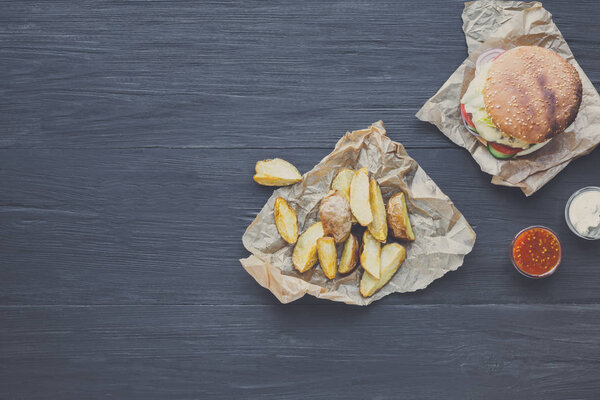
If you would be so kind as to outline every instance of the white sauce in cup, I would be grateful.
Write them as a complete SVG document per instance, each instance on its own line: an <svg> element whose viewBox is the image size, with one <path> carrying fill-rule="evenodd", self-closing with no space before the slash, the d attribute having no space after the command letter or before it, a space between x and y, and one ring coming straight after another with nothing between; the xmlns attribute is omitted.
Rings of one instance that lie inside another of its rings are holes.
<svg viewBox="0 0 600 400"><path fill-rule="evenodd" d="M565 212L567 223L573 232L582 237L588 239L600 239L600 188L596 187L586 187L574 193L569 200Z"/></svg>

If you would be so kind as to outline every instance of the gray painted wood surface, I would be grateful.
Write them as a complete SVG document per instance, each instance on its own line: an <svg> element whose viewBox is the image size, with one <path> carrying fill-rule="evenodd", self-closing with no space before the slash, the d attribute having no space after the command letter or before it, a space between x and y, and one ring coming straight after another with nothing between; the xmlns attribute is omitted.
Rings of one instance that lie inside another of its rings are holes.
<svg viewBox="0 0 600 400"><path fill-rule="evenodd" d="M575 238L564 224L563 207L571 192L585 185L598 185L599 151L574 162L530 199L514 189L493 186L464 150L456 148L434 127L414 119L414 114L466 56L459 1L397 2L322 2L10 1L0 3L0 399L238 399L376 398L381 399L595 399L600 398L600 245ZM470 221L478 235L476 246L461 268L417 293L391 296L367 308L337 305L307 297L283 306L243 271L237 259L248 256L239 239L272 191L252 183L254 161L279 155L306 171L327 154L344 131L361 128L381 118L391 138L402 143ZM600 1L585 0L574 2L544 2L592 82L600 88ZM544 224L558 231L565 249L563 264L554 277L541 281L525 280L512 269L506 252L513 233L530 224Z"/></svg>

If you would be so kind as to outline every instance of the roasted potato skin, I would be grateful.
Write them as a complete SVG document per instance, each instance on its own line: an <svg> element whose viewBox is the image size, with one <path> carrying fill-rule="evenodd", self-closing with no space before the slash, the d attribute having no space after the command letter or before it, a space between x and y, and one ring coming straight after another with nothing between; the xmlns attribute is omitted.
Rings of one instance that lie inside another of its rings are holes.
<svg viewBox="0 0 600 400"><path fill-rule="evenodd" d="M265 186L285 186L293 184L302 180L302 176L294 165L282 159L277 158L273 159L269 159L256 162L255 169L256 173L253 178L255 182Z"/></svg>
<svg viewBox="0 0 600 400"><path fill-rule="evenodd" d="M373 276L365 272L362 277L360 283L360 292L363 297L370 297L388 283L398 270L406 258L406 251L404 247L397 243L390 243L383 247L381 251L381 275L379 279L374 278Z"/></svg>
<svg viewBox="0 0 600 400"><path fill-rule="evenodd" d="M339 171L334 178L331 185L331 190L336 190L341 193L345 195L349 203L350 199L350 189L352 180L354 176L355 171L352 169L346 168ZM352 214L352 224L358 223L356 219Z"/></svg>
<svg viewBox="0 0 600 400"><path fill-rule="evenodd" d="M337 251L334 239L328 236L317 239L317 247L318 259L322 269L327 278L331 280L335 278L337 270Z"/></svg>
<svg viewBox="0 0 600 400"><path fill-rule="evenodd" d="M399 192L391 197L388 202L386 212L387 210L387 222L393 236L398 239L403 240L414 241L415 237L412 228L408 214L404 192Z"/></svg>
<svg viewBox="0 0 600 400"><path fill-rule="evenodd" d="M344 242L349 236L352 226L352 219L350 206L345 196L341 193L337 191L332 191L327 195L325 196L321 202L319 213L320 219L323 225L325 235L333 237L336 243Z"/></svg>
<svg viewBox="0 0 600 400"><path fill-rule="evenodd" d="M354 234L350 234L344 246L338 267L338 272L341 274L346 274L354 270L358 263L359 253L359 249L360 245L358 240Z"/></svg>
<svg viewBox="0 0 600 400"><path fill-rule="evenodd" d="M276 226L280 235L287 243L292 244L296 243L298 236L298 227L297 214L287 201L281 197L279 197L275 200L274 209L274 218Z"/></svg>
<svg viewBox="0 0 600 400"><path fill-rule="evenodd" d="M350 205L352 213L361 226L368 226L372 221L373 217L369 200L369 173L367 168L363 167L356 171L351 184L350 195Z"/></svg>
<svg viewBox="0 0 600 400"><path fill-rule="evenodd" d="M372 177L369 184L369 199L373 218L372 222L368 226L369 232L378 240L383 243L386 242L388 234L388 227L386 217L386 210L385 205L378 182Z"/></svg>
<svg viewBox="0 0 600 400"><path fill-rule="evenodd" d="M371 235L369 231L365 229L363 236L360 258L360 263L364 270L375 278L379 280L381 267L381 243Z"/></svg>
<svg viewBox="0 0 600 400"><path fill-rule="evenodd" d="M299 237L294 248L292 255L292 261L295 268L302 273L307 271L313 267L317 262L317 240L324 236L323 228L321 222L317 222L304 231Z"/></svg>

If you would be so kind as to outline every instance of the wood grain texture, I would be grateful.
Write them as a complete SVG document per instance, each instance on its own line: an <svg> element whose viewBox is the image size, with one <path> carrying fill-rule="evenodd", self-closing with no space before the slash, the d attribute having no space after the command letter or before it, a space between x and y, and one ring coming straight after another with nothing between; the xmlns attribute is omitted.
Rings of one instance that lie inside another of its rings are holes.
<svg viewBox="0 0 600 400"><path fill-rule="evenodd" d="M0 399L365 399L598 399L600 248L569 233L561 213L569 194L585 185L597 185L600 151L574 162L529 200L516 189L493 186L464 150L456 148L435 127L417 120L413 115L467 56L461 25L462 0L417 2L373 1L232 2L228 1L4 1L0 2ZM247 256L240 237L273 190L256 185L251 179L255 160L278 156L291 161L304 173L326 155L345 131L362 128L382 118L392 139L401 142L471 222L479 237L463 267L417 293L391 296L367 308L339 305L307 297L285 307L243 271L237 259ZM600 4L597 0L563 1L544 1L579 62L597 88L600 84ZM565 249L563 264L553 278L534 282L520 277L508 262L508 246L513 233L529 224L545 224L558 232Z"/></svg>
<svg viewBox="0 0 600 400"><path fill-rule="evenodd" d="M52 398L69 399L139 398L144 399L324 399L328 398L419 399L594 399L600 391L597 368L600 355L598 305L580 306L377 306L361 308L330 304L322 307L293 305L285 306L186 306L60 307L0 308L4 328L0 332L0 369L2 377L2 391L6 398L46 399L51 392Z"/></svg>
<svg viewBox="0 0 600 400"><path fill-rule="evenodd" d="M278 156L293 162L304 173L326 155L326 150L300 153L296 150L197 150L161 149L129 150L72 150L0 150L0 177L4 189L0 194L0 216L3 222L0 239L3 267L0 271L0 303L9 304L275 304L276 300L243 271L237 260L250 254L243 248L240 237L271 194L273 188L261 187L251 180L255 160ZM463 149L414 150L410 152L461 210L479 234L475 247L462 268L434 283L430 289L410 295L394 295L385 300L385 304L440 303L470 304L505 303L596 303L600 299L598 265L600 247L595 243L576 238L564 223L563 210L569 194L590 182L589 176L580 172L595 170L600 163L600 152L576 161L530 200L515 189L492 186ZM537 282L523 279L511 266L508 256L509 243L515 233L526 225L544 224L557 231L565 246L563 264L552 279Z"/></svg>
<svg viewBox="0 0 600 400"><path fill-rule="evenodd" d="M434 126L419 121L413 116L429 96L433 95L467 55L461 25L462 1L401 2L391 1L276 2L112 1L59 1L27 2L3 0L0 16L1 97L0 148L35 148L213 147L328 148L342 133L382 119L391 130L402 134L402 142L409 147L454 147ZM545 2L584 70L597 87L600 79L600 49L598 45L600 4L597 0L557 1Z"/></svg>

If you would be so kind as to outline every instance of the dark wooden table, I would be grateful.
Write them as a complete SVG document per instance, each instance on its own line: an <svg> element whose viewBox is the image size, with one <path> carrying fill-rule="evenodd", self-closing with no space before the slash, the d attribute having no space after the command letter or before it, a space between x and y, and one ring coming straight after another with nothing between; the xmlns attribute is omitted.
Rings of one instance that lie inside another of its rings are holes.
<svg viewBox="0 0 600 400"><path fill-rule="evenodd" d="M599 184L600 150L575 161L530 199L516 189L493 186L465 151L452 145L434 126L418 121L413 115L466 57L460 1L293 2L43 1L4 0L0 10L0 399L332 399L336 398L417 399L600 399L600 245L577 239L564 224L563 211L568 195L582 186ZM308 298L283 306L244 271L237 260L247 255L240 238L272 191L251 181L255 160L278 156L291 161L304 173L326 155L346 130L360 129L382 118L392 139L401 142L470 221L478 236L476 246L461 268L416 294L393 295L365 309ZM596 86L600 86L600 4L597 0L563 1L545 1L579 62ZM564 263L552 278L541 281L526 280L512 269L507 250L513 234L532 223L555 228L564 244Z"/></svg>

